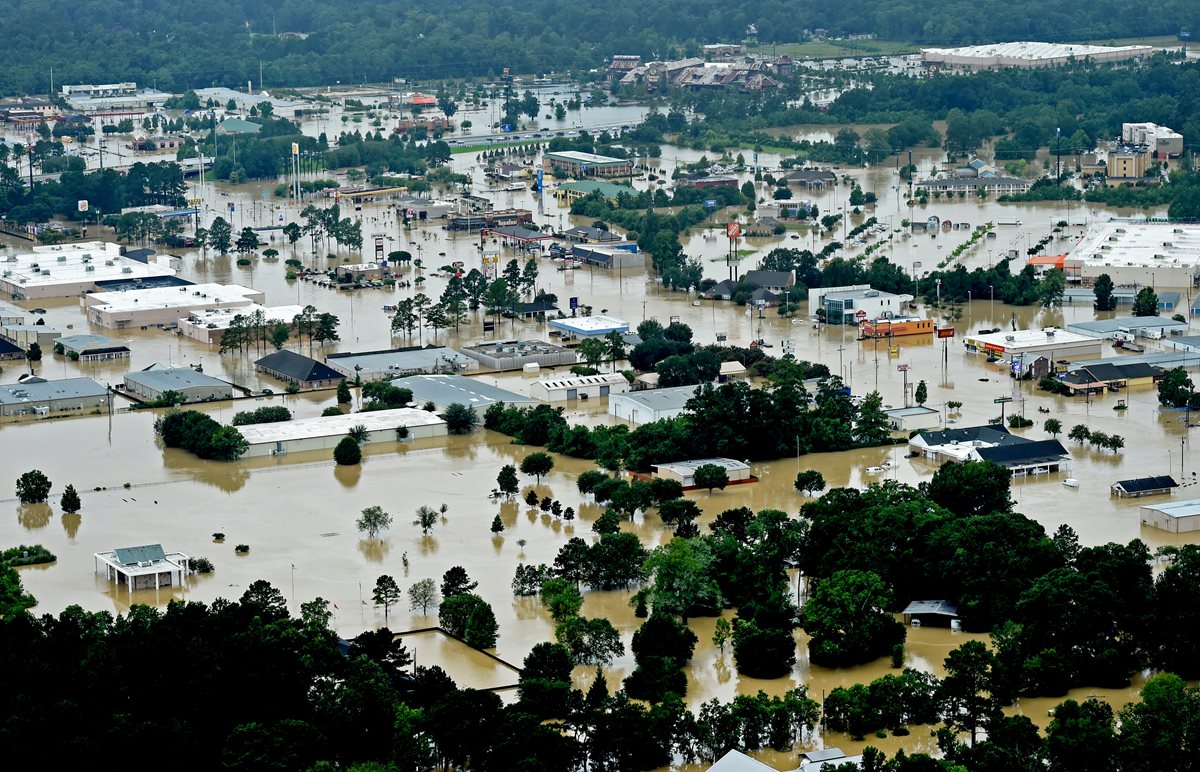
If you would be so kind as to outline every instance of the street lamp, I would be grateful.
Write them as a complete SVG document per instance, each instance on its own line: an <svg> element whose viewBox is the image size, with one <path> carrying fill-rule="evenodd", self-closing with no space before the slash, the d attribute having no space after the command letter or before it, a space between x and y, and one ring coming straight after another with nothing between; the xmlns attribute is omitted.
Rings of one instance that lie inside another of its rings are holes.
<svg viewBox="0 0 1200 772"><path fill-rule="evenodd" d="M994 290L993 285L989 284L990 308L990 315L994 320Z"/></svg>

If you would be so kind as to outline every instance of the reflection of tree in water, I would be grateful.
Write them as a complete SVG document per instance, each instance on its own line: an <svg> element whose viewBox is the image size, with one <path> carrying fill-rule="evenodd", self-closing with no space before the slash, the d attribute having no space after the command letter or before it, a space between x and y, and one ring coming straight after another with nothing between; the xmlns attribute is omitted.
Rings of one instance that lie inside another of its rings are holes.
<svg viewBox="0 0 1200 772"><path fill-rule="evenodd" d="M389 540L377 539L363 539L358 541L358 548L366 560L378 563L384 559L390 551L391 545Z"/></svg>
<svg viewBox="0 0 1200 772"><path fill-rule="evenodd" d="M492 537L492 541L494 552L498 555L501 553L505 540L501 534L494 534Z"/></svg>
<svg viewBox="0 0 1200 772"><path fill-rule="evenodd" d="M356 464L354 465L339 465L334 467L334 476L341 485L346 488L354 488L360 481L362 474L362 464Z"/></svg>
<svg viewBox="0 0 1200 772"><path fill-rule="evenodd" d="M82 517L78 514L64 514L61 519L63 527L69 539L74 540L76 537L81 524Z"/></svg>
<svg viewBox="0 0 1200 772"><path fill-rule="evenodd" d="M424 535L419 540L420 551L422 555L431 555L436 553L438 548L437 539L430 535Z"/></svg>
<svg viewBox="0 0 1200 772"><path fill-rule="evenodd" d="M476 445L471 440L469 436L461 437L450 437L446 447L446 454L448 458L474 460L477 455Z"/></svg>
<svg viewBox="0 0 1200 772"><path fill-rule="evenodd" d="M498 514L506 528L512 527L516 525L516 519L518 511L518 507L515 500L508 500L501 503Z"/></svg>
<svg viewBox="0 0 1200 772"><path fill-rule="evenodd" d="M51 515L51 509L48 503L43 502L35 504L22 504L18 506L18 522L25 528L30 530L43 528L49 524Z"/></svg>
<svg viewBox="0 0 1200 772"><path fill-rule="evenodd" d="M168 448L163 451L164 465L165 469L182 473L191 479L214 487L226 493L232 493L241 490L249 480L249 470L243 462L208 461L200 459L186 451L174 448Z"/></svg>

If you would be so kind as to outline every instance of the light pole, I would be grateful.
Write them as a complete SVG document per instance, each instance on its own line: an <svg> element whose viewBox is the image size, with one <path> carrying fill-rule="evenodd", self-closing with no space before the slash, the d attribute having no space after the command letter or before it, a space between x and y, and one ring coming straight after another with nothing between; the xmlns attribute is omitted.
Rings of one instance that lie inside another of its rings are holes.
<svg viewBox="0 0 1200 772"><path fill-rule="evenodd" d="M994 320L994 290L993 285L989 284L990 308L990 315Z"/></svg>

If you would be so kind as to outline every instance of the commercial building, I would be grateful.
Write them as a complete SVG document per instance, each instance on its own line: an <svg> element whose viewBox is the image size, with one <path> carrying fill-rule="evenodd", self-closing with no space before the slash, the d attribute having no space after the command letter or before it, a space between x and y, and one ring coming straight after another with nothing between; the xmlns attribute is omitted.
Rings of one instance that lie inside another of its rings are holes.
<svg viewBox="0 0 1200 772"><path fill-rule="evenodd" d="M54 343L62 346L63 354L83 362L108 361L129 358L131 353L128 347L113 341L105 336L99 335L82 334L57 338Z"/></svg>
<svg viewBox="0 0 1200 772"><path fill-rule="evenodd" d="M1173 533L1184 533L1200 531L1200 498L1191 500L1140 506L1140 519L1142 525Z"/></svg>
<svg viewBox="0 0 1200 772"><path fill-rule="evenodd" d="M1051 328L980 334L969 333L963 337L964 350L968 353L1000 357L1030 359L1043 354L1053 361L1100 355L1103 343L1098 339L1074 332Z"/></svg>
<svg viewBox="0 0 1200 772"><path fill-rule="evenodd" d="M49 353L55 340L63 334L56 328L45 325L25 324L11 324L0 327L0 338L17 346L27 352L35 342L44 353Z"/></svg>
<svg viewBox="0 0 1200 772"><path fill-rule="evenodd" d="M440 412L455 402L473 408L481 415L490 406L497 403L520 406L530 406L538 404L538 400L490 384L479 378L471 378L459 375L414 375L395 381L396 386L411 389L416 404L432 402Z"/></svg>
<svg viewBox="0 0 1200 772"><path fill-rule="evenodd" d="M1112 494L1120 498L1149 496L1154 495L1168 494L1180 485L1169 475L1153 476L1118 481L1110 487Z"/></svg>
<svg viewBox="0 0 1200 772"><path fill-rule="evenodd" d="M167 259L142 262L126 258L120 245L101 242L82 242L73 244L36 246L30 252L0 256L0 294L16 299L33 299L77 296L100 289L99 281L111 280L125 281L175 275L175 271L169 267Z"/></svg>
<svg viewBox="0 0 1200 772"><path fill-rule="evenodd" d="M639 252L635 242L617 242L601 244L575 244L571 249L571 257L586 264L611 270L640 269L645 268L645 257Z"/></svg>
<svg viewBox="0 0 1200 772"><path fill-rule="evenodd" d="M884 411L892 430L910 432L916 430L938 428L941 424L941 413L936 409L919 405L914 406L888 409Z"/></svg>
<svg viewBox="0 0 1200 772"><path fill-rule="evenodd" d="M1005 176L964 178L951 176L921 180L916 186L932 193L939 193L945 195L977 195L981 188L988 196L998 196L1016 194L1027 192L1032 184L1032 180Z"/></svg>
<svg viewBox="0 0 1200 772"><path fill-rule="evenodd" d="M234 284L226 285L209 283L183 286L109 292L99 292L86 296L84 303L87 318L90 323L112 329L153 326L176 325L180 319L200 316L212 309L245 309L264 302L265 294L255 289Z"/></svg>
<svg viewBox="0 0 1200 772"><path fill-rule="evenodd" d="M397 441L401 439L420 439L447 435L446 423L434 413L414 408L395 408L395 409L298 419L289 421L242 426L238 428L249 445L245 457L284 455L291 452L332 449L356 426L364 426L368 430L363 445Z"/></svg>
<svg viewBox="0 0 1200 772"><path fill-rule="evenodd" d="M350 352L327 355L324 363L347 378L360 378L363 383L423 373L455 373L478 369L479 362L455 350L445 347L428 345L357 353Z"/></svg>
<svg viewBox="0 0 1200 772"><path fill-rule="evenodd" d="M540 380L530 384L531 395L543 401L572 401L580 399L603 398L628 392L630 385L625 376L619 373L608 373L595 375L555 378Z"/></svg>
<svg viewBox="0 0 1200 772"><path fill-rule="evenodd" d="M87 84L65 85L61 87L61 95L74 111L90 115L117 114L139 114L149 109L162 106L173 95L150 88L139 88L134 81L109 84Z"/></svg>
<svg viewBox="0 0 1200 772"><path fill-rule="evenodd" d="M608 406L609 414L637 425L648 423L658 420L675 417L685 412L687 403L696 393L698 386L677 387L645 390L610 396Z"/></svg>
<svg viewBox="0 0 1200 772"><path fill-rule="evenodd" d="M1184 152L1183 136L1167 127L1146 122L1144 123L1122 123L1122 142L1132 145L1145 146L1151 155L1158 159L1179 157Z"/></svg>
<svg viewBox="0 0 1200 772"><path fill-rule="evenodd" d="M325 364L309 357L284 349L267 355L255 361L255 371L265 374L289 384L294 383L303 389L312 389L336 387L340 381L344 380L347 376Z"/></svg>
<svg viewBox="0 0 1200 772"><path fill-rule="evenodd" d="M788 186L811 190L822 190L836 186L838 178L836 173L826 170L806 168L804 169L796 169L787 173L785 177Z"/></svg>
<svg viewBox="0 0 1200 772"><path fill-rule="evenodd" d="M1148 168L1152 162L1151 154L1145 148L1128 146L1123 146L1109 151L1106 160L1106 184L1112 186L1133 184L1138 185L1156 184L1162 180L1156 176L1148 176Z"/></svg>
<svg viewBox="0 0 1200 772"><path fill-rule="evenodd" d="M144 369L126 373L124 379L125 389L148 401L155 401L169 391L182 395L184 403L189 403L233 399L233 387L229 383L205 374L190 367L167 367L156 363Z"/></svg>
<svg viewBox="0 0 1200 772"><path fill-rule="evenodd" d="M0 416L15 416L32 414L45 415L63 412L100 409L111 411L112 397L108 389L90 378L82 377L57 380L49 380L39 377L27 377L17 383L0 385Z"/></svg>
<svg viewBox="0 0 1200 772"><path fill-rule="evenodd" d="M1118 46L1106 46L1036 42L1011 42L953 48L932 48L922 49L921 56L925 65L943 68L957 68L973 70L995 70L1012 67L1017 68L1035 68L1061 66L1077 61L1108 62L1122 61L1149 56L1154 52L1153 47L1142 45Z"/></svg>
<svg viewBox="0 0 1200 772"><path fill-rule="evenodd" d="M576 353L572 349L537 340L522 340L511 339L481 342L477 345L462 347L461 354L492 370L501 371L522 369L529 365L535 365L540 368L575 364L577 360Z"/></svg>
<svg viewBox="0 0 1200 772"><path fill-rule="evenodd" d="M741 461L725 458L706 458L658 464L652 467L655 476L659 478L675 480L681 483L685 489L697 487L694 477L697 469L702 466L710 465L722 467L726 470L730 483L753 481L749 465Z"/></svg>
<svg viewBox="0 0 1200 772"><path fill-rule="evenodd" d="M458 211L447 214L445 227L448 231L465 232L475 232L500 227L526 225L534 223L532 211L525 209L514 209L494 210L490 209L485 211Z"/></svg>
<svg viewBox="0 0 1200 772"><path fill-rule="evenodd" d="M603 337L613 332L624 333L630 331L629 323L617 318L601 315L594 316L556 319L549 321L551 326L561 331L568 338L578 337L582 338L595 337Z"/></svg>
<svg viewBox="0 0 1200 772"><path fill-rule="evenodd" d="M1159 339L1182 336L1189 330L1189 324L1166 317L1154 316L1145 316L1139 317L1130 316L1068 324L1067 329L1070 333L1102 340L1111 340L1117 337L1118 333L1127 333L1139 338Z"/></svg>
<svg viewBox="0 0 1200 772"><path fill-rule="evenodd" d="M1116 286L1140 287L1146 286L1177 288L1191 287L1200 271L1200 225L1133 221L1110 221L1092 225L1068 255L1069 261L1078 261L1078 274L1083 284L1091 285L1100 274L1108 274Z"/></svg>
<svg viewBox="0 0 1200 772"><path fill-rule="evenodd" d="M1058 440L1030 440L1010 433L1006 428L998 424L918 433L908 440L910 451L917 456L939 464L948 461L989 461L1008 468L1014 476L1050 473L1069 468L1069 454Z"/></svg>
<svg viewBox="0 0 1200 772"><path fill-rule="evenodd" d="M1067 372L1056 377L1073 395L1095 393L1102 393L1106 390L1146 386L1153 386L1164 377L1165 372L1162 368L1139 362L1126 362L1127 357L1114 357L1105 361L1086 364L1078 364Z"/></svg>
<svg viewBox="0 0 1200 772"><path fill-rule="evenodd" d="M305 106L305 102L297 100L291 100L274 97L264 91L254 93L223 87L198 88L195 91L201 102L205 103L210 99L224 107L228 102L233 101L237 109L242 112L249 112L250 108L257 107L264 102L270 103L272 115L276 117L290 118L296 115L297 110L302 110Z"/></svg>
<svg viewBox="0 0 1200 772"><path fill-rule="evenodd" d="M410 219L421 221L446 218L457 207L453 202L437 200L415 196L402 195L396 197L393 201L395 208Z"/></svg>
<svg viewBox="0 0 1200 772"><path fill-rule="evenodd" d="M557 185L553 192L560 205L569 205L578 199L597 193L611 202L615 202L621 195L636 196L638 191L629 185L593 180L581 180L573 182L564 182Z"/></svg>
<svg viewBox="0 0 1200 772"><path fill-rule="evenodd" d="M0 325L18 325L24 322L26 312L22 309L0 301Z"/></svg>
<svg viewBox="0 0 1200 772"><path fill-rule="evenodd" d="M121 548L112 551L94 553L96 573L105 575L106 579L125 585L127 591L162 588L181 585L184 578L190 573L189 556L178 552L166 553L160 544Z"/></svg>
<svg viewBox="0 0 1200 772"><path fill-rule="evenodd" d="M576 226L562 232L562 236L572 243L581 244L608 244L619 243L630 244L634 247L631 251L636 251L636 242L627 242L621 234L611 230L589 226Z"/></svg>
<svg viewBox="0 0 1200 772"><path fill-rule="evenodd" d="M0 338L0 361L22 361L26 359L26 352L21 348L15 344L5 339Z"/></svg>
<svg viewBox="0 0 1200 772"><path fill-rule="evenodd" d="M617 158L578 151L557 151L545 153L544 160L547 170L557 177L631 177L633 172L633 162L628 159Z"/></svg>
<svg viewBox="0 0 1200 772"><path fill-rule="evenodd" d="M304 307L299 305L289 305L270 307L252 303L248 305L234 308L209 308L200 313L193 314L178 320L178 330L186 337L207 344L219 344L223 336L233 323L235 318L253 319L258 312L262 312L266 324L271 325L282 323L292 326L294 318L302 313Z"/></svg>
<svg viewBox="0 0 1200 772"><path fill-rule="evenodd" d="M868 319L881 319L901 315L906 304L913 300L913 296L906 294L894 294L873 289L868 284L812 289L808 290L808 306L810 315L818 315L819 309L824 309L825 323L834 324L855 324Z"/></svg>

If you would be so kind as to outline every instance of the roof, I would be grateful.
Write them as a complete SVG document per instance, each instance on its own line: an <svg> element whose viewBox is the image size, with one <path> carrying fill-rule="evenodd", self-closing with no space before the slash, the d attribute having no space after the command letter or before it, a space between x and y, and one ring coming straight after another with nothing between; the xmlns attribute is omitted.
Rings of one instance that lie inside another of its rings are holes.
<svg viewBox="0 0 1200 772"><path fill-rule="evenodd" d="M1174 488L1180 485L1169 475L1163 476L1152 476L1118 481L1114 486L1118 486L1127 493L1153 491Z"/></svg>
<svg viewBox="0 0 1200 772"><path fill-rule="evenodd" d="M244 134L258 133L262 130L262 125L237 118L228 118L217 125L219 129L227 133Z"/></svg>
<svg viewBox="0 0 1200 772"><path fill-rule="evenodd" d="M73 350L81 353L97 349L127 348L116 344L110 339L104 335L81 334L60 337L54 341L62 345L66 349Z"/></svg>
<svg viewBox="0 0 1200 772"><path fill-rule="evenodd" d="M710 772L776 772L774 768L760 762L736 750L730 750L709 768Z"/></svg>
<svg viewBox="0 0 1200 772"><path fill-rule="evenodd" d="M432 412L413 408L396 408L392 409L298 419L287 421L239 426L239 430L250 445L345 435L355 426L362 425L369 431L377 431L408 427L417 427L444 424L443 420Z"/></svg>
<svg viewBox="0 0 1200 772"><path fill-rule="evenodd" d="M610 165L618 165L630 163L629 159L624 159L577 151L555 151L546 153L544 157L549 160L559 160L583 164Z"/></svg>
<svg viewBox="0 0 1200 772"><path fill-rule="evenodd" d="M249 306L263 294L255 289L235 284L224 285L213 283L179 286L165 286L140 289L98 292L86 297L87 308L113 313L153 310L177 310L185 316L188 310L226 305Z"/></svg>
<svg viewBox="0 0 1200 772"><path fill-rule="evenodd" d="M1178 501L1159 504L1152 504L1140 506L1142 510L1151 510L1172 518L1177 518L1200 516L1200 499L1192 499L1190 500Z"/></svg>
<svg viewBox="0 0 1200 772"><path fill-rule="evenodd" d="M810 751L799 754L799 758L803 759L809 762L820 762L835 759L843 758L847 755L839 748L830 748L828 749Z"/></svg>
<svg viewBox="0 0 1200 772"><path fill-rule="evenodd" d="M1095 222L1070 253L1070 258L1079 259L1097 268L1104 266L1127 266L1168 269L1200 265L1200 225L1193 224L1121 221Z"/></svg>
<svg viewBox="0 0 1200 772"><path fill-rule="evenodd" d="M905 417L926 415L933 414L938 414L941 412L936 409L920 405L906 407L887 409L883 411L888 417Z"/></svg>
<svg viewBox="0 0 1200 772"><path fill-rule="evenodd" d="M0 338L0 355L12 354L20 352L24 356L24 349L9 341L2 338Z"/></svg>
<svg viewBox="0 0 1200 772"><path fill-rule="evenodd" d="M115 549L116 558L119 563L126 565L165 560L166 555L161 543L143 546L120 548Z"/></svg>
<svg viewBox="0 0 1200 772"><path fill-rule="evenodd" d="M346 376L323 363L308 357L286 349L274 352L255 361L256 368L267 370L300 383L337 379L344 379Z"/></svg>
<svg viewBox="0 0 1200 772"><path fill-rule="evenodd" d="M953 617L957 617L957 608L955 604L947 600L942 599L940 600L916 600L909 603L901 613L905 615L933 615Z"/></svg>
<svg viewBox="0 0 1200 772"><path fill-rule="evenodd" d="M142 370L125 373L125 381L138 384L160 392L188 388L211 386L217 386L228 387L228 383L198 371L190 367L166 367L156 364Z"/></svg>
<svg viewBox="0 0 1200 772"><path fill-rule="evenodd" d="M500 226L496 227L489 227L485 229L488 234L494 234L502 236L524 240L549 240L554 237L549 234L544 234L539 231L533 230L520 226Z"/></svg>
<svg viewBox="0 0 1200 772"><path fill-rule="evenodd" d="M559 329L583 335L594 335L628 331L629 323L618 318L601 315L580 317L550 320L550 325Z"/></svg>
<svg viewBox="0 0 1200 772"><path fill-rule="evenodd" d="M616 400L630 400L652 410L673 410L685 408L686 404L695 394L698 386L682 386L668 388L647 390L614 396L610 398L610 405Z"/></svg>
<svg viewBox="0 0 1200 772"><path fill-rule="evenodd" d="M1025 441L986 448L982 447L975 450L981 459L1005 466L1043 462L1058 460L1068 455L1066 448L1058 440L1052 439L1033 441Z"/></svg>
<svg viewBox="0 0 1200 772"><path fill-rule="evenodd" d="M663 463L653 465L656 470L668 469L681 474L692 473L701 466L710 465L720 466L729 471L742 471L751 468L744 462L727 458L705 458Z"/></svg>
<svg viewBox="0 0 1200 772"><path fill-rule="evenodd" d="M351 352L331 354L325 357L326 363L353 371L356 366L362 367L362 372L379 372L393 369L402 371L409 370L420 370L453 365L460 367L472 366L474 361L447 347L428 346L422 347L413 347L355 353Z"/></svg>
<svg viewBox="0 0 1200 772"><path fill-rule="evenodd" d="M990 344L1001 347L1006 351L1029 346L1048 345L1062 346L1086 343L1098 343L1089 340L1090 336L1071 331L1065 331L1055 328L1044 328L977 334L967 334L964 338L968 341L980 344Z"/></svg>
<svg viewBox="0 0 1200 772"><path fill-rule="evenodd" d="M547 379L537 382L540 386L548 390L554 390L569 389L584 386L623 384L627 383L625 376L619 373L606 373L602 374Z"/></svg>
<svg viewBox="0 0 1200 772"><path fill-rule="evenodd" d="M540 313L555 312L559 310L554 304L544 300L518 303L513 307L517 313Z"/></svg>
<svg viewBox="0 0 1200 772"><path fill-rule="evenodd" d="M20 383L0 385L0 404L16 405L65 399L99 397L107 395L109 389L90 378L80 377L57 380L31 379Z"/></svg>
<svg viewBox="0 0 1200 772"><path fill-rule="evenodd" d="M561 183L557 186L559 190L576 191L585 194L598 193L609 198L614 198L622 194L626 194L631 196L636 195L638 191L631 186L603 181L583 180L584 181L567 182Z"/></svg>
<svg viewBox="0 0 1200 772"><path fill-rule="evenodd" d="M459 375L414 375L393 381L395 385L410 389L414 395L414 401L419 402L431 401L440 406L458 403L477 408L485 408L498 402L521 405L537 403L535 399L493 385L479 378L470 378Z"/></svg>
<svg viewBox="0 0 1200 772"><path fill-rule="evenodd" d="M1066 258L1066 254L1060 255L1036 255L1027 259L1027 265L1037 266L1042 265L1054 268L1063 268Z"/></svg>
<svg viewBox="0 0 1200 772"><path fill-rule="evenodd" d="M829 180L836 181L837 175L833 172L825 170L809 169L798 169L790 172L786 175L786 179L791 180L804 180L808 181L815 180Z"/></svg>
<svg viewBox="0 0 1200 772"><path fill-rule="evenodd" d="M794 276L792 272L788 271L750 270L743 275L746 282L756 284L761 287L790 286L794 281Z"/></svg>
<svg viewBox="0 0 1200 772"><path fill-rule="evenodd" d="M1132 331L1158 328L1164 330L1188 329L1188 323L1176 321L1168 317L1152 316L1134 317L1130 316L1112 318L1069 324L1067 328L1070 332L1097 337L1114 333L1124 327Z"/></svg>
<svg viewBox="0 0 1200 772"><path fill-rule="evenodd" d="M1053 43L1032 41L1019 41L950 48L930 48L922 49L922 55L933 61L942 56L973 58L984 60L994 60L998 64L1015 60L1032 62L1041 60L1073 58L1080 59L1108 54L1121 53L1144 55L1153 54L1153 48L1145 45L1121 46L1105 46L1081 44Z"/></svg>
<svg viewBox="0 0 1200 772"><path fill-rule="evenodd" d="M1023 438L1012 435L1007 428L1000 424L988 425L921 432L918 436L929 446L980 441L997 445L1004 444L1013 444L1022 442Z"/></svg>

